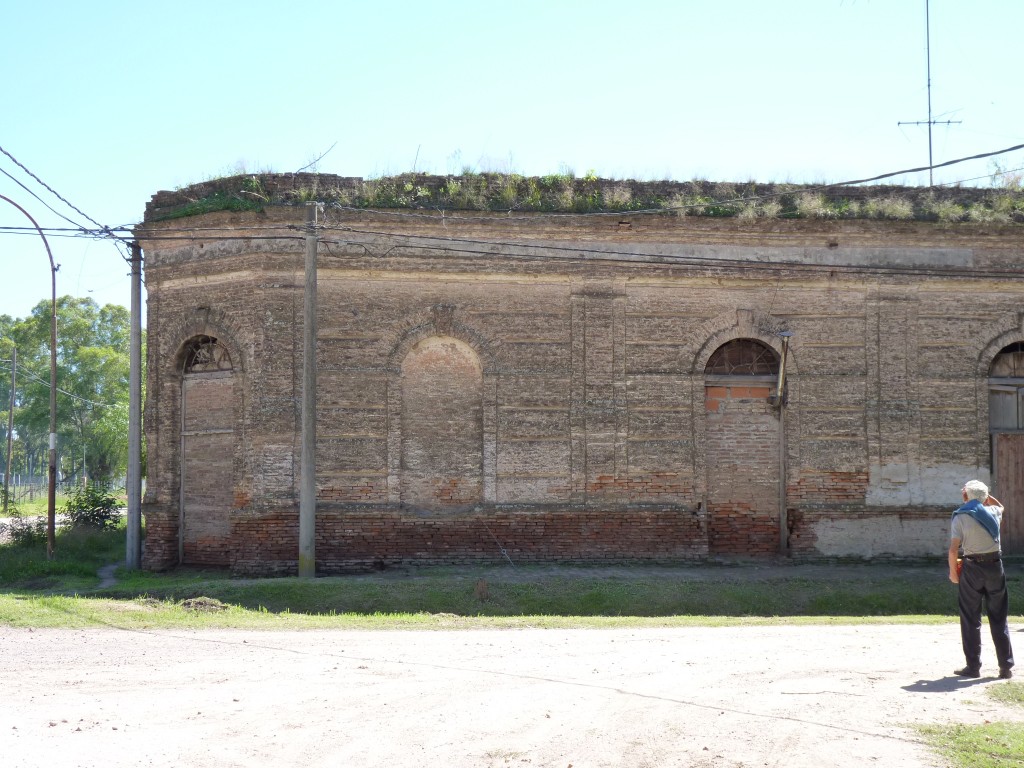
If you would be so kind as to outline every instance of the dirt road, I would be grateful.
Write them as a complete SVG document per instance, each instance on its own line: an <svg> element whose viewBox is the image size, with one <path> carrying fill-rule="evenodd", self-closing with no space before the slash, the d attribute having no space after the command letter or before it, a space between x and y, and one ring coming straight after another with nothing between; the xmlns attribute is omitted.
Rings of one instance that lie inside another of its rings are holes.
<svg viewBox="0 0 1024 768"><path fill-rule="evenodd" d="M0 763L9 768L87 766L546 766L557 768L601 766L887 766L939 766L912 728L914 724L1024 719L1022 711L1002 708L983 693L996 680L961 681L950 674L960 660L957 625L938 626L760 627L614 630L362 631L257 632L243 631L0 630ZM995 670L986 640L986 672Z"/></svg>

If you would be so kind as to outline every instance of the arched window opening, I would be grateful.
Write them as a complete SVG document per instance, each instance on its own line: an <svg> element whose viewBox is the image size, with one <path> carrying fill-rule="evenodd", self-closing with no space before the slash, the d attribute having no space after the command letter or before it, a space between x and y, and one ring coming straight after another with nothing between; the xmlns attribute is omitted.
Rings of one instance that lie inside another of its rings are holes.
<svg viewBox="0 0 1024 768"><path fill-rule="evenodd" d="M742 338L730 341L721 346L712 354L705 368L705 373L709 375L748 376L767 376L776 375L779 370L779 360L775 351L763 343L753 339Z"/></svg>
<svg viewBox="0 0 1024 768"><path fill-rule="evenodd" d="M1016 342L1003 348L990 365L989 382L990 426L993 431L1024 431L1024 342Z"/></svg>
<svg viewBox="0 0 1024 768"><path fill-rule="evenodd" d="M183 370L184 374L203 373L234 370L230 354L226 348L218 342L216 338L204 335L195 337L188 342L185 349Z"/></svg>
<svg viewBox="0 0 1024 768"><path fill-rule="evenodd" d="M990 370L989 376L993 378L1024 378L1024 342L1016 342L1003 348L993 361Z"/></svg>
<svg viewBox="0 0 1024 768"><path fill-rule="evenodd" d="M989 392L989 413L992 478L995 491L1006 509L1000 527L1003 552L1016 554L1024 551L1024 463L1024 342L1016 342L1002 348L993 360L989 370L988 386Z"/></svg>

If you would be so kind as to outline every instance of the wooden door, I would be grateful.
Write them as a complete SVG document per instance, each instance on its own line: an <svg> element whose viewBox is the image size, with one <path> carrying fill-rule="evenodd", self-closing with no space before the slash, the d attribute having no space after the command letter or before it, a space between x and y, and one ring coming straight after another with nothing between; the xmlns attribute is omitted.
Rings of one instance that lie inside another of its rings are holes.
<svg viewBox="0 0 1024 768"><path fill-rule="evenodd" d="M1024 433L997 433L993 434L994 442L995 485L993 493L1005 506L1001 529L1001 543L1003 552L1007 554L1024 553Z"/></svg>

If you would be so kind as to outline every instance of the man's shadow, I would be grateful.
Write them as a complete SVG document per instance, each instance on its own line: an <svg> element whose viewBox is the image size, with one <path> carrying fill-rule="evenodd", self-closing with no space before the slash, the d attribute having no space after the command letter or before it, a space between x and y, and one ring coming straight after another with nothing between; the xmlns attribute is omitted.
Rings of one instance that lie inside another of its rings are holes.
<svg viewBox="0 0 1024 768"><path fill-rule="evenodd" d="M900 687L908 692L925 693L947 693L965 689L994 680L994 677L968 678L956 676L949 676L933 680L919 680L912 684Z"/></svg>

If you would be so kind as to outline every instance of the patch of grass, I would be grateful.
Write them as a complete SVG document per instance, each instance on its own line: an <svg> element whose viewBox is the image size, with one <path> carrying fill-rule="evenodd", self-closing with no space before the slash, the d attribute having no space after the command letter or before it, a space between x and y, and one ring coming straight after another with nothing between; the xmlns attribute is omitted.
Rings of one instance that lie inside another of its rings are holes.
<svg viewBox="0 0 1024 768"><path fill-rule="evenodd" d="M949 760L953 766L960 768L1018 768L1024 765L1024 724L999 722L980 725L926 726L919 728L934 750Z"/></svg>
<svg viewBox="0 0 1024 768"><path fill-rule="evenodd" d="M811 577L780 571L770 577L759 576L756 569L709 565L654 569L640 567L615 570L531 567L427 568L406 572L301 579L289 578L236 579L221 571L181 569L164 574L121 571L117 585L99 591L96 570L102 565L123 559L123 531L81 538L77 565L68 563L76 536L62 535L55 562L46 561L43 546L36 551L0 548L4 569L0 577L0 622L29 626L83 625L126 622L120 607L143 599L150 608L131 611L131 621L149 626L186 625L277 627L278 616L303 625L322 626L323 621L384 627L409 624L441 625L544 626L674 625L680 623L771 623L777 621L819 623L939 623L952 621L957 613L954 590L933 568L903 568L899 578L865 565L852 577L821 572ZM209 618L184 617L177 607L186 601L227 607ZM78 595L55 611L50 601L55 593ZM487 598L480 600L476 586L480 578L488 581ZM1010 577L1010 590L1024 589L1021 576Z"/></svg>
<svg viewBox="0 0 1024 768"><path fill-rule="evenodd" d="M546 621L571 625L582 620L622 623L680 621L770 622L780 618L818 623L840 622L947 622L956 617L955 588L946 581L941 565L898 566L897 579L891 565L829 566L766 569L739 565L697 564L673 568L640 566L611 568L539 566L494 566L393 569L380 573L311 579L281 578L241 579L221 570L181 568L167 573L119 570L117 585L99 590L98 568L124 560L125 531L122 526L112 531L60 530L53 562L46 559L44 542L28 546L0 545L1 622L43 626L75 615L84 624L123 620L116 606L143 599L170 609L188 600L225 606L212 621L217 625L240 621L259 626L272 616L306 617L310 622L338 616L381 622L379 617L444 616L460 621L509 623ZM1007 577L1011 592L1024 592L1024 572L1011 566ZM56 594L81 596L54 614L46 601ZM171 614L135 611L149 621L176 621ZM477 589L480 579L487 582L487 590Z"/></svg>
<svg viewBox="0 0 1024 768"><path fill-rule="evenodd" d="M238 174L201 183L178 191L171 199L162 199L159 208L150 212L151 220L171 219L217 211L261 210L266 206L303 204L312 200L335 206L372 209L462 210L504 212L610 213L635 211L705 217L737 217L743 221L772 218L816 220L880 219L997 224L1024 223L1024 194L1017 186L982 195L977 189L942 197L920 188L877 187L853 194L816 185L711 182L706 180L649 182L600 178L593 170L578 178L571 169L534 178L511 172L478 171L464 167L458 175L440 176L414 172L363 179L314 174Z"/></svg>
<svg viewBox="0 0 1024 768"><path fill-rule="evenodd" d="M263 209L264 201L257 198L248 197L221 191L217 191L207 196L193 200L161 215L157 220L171 220L220 211L258 211Z"/></svg>
<svg viewBox="0 0 1024 768"><path fill-rule="evenodd" d="M1009 681L1005 683L988 687L987 692L991 697L1003 703L1018 706L1024 708L1024 682Z"/></svg>
<svg viewBox="0 0 1024 768"><path fill-rule="evenodd" d="M17 508L19 513L23 516L43 516L47 515L48 501L47 495L44 491L42 494L36 494L34 498L30 499L23 497L17 501ZM57 493L55 497L55 509L59 512L60 508L68 501L68 495L64 493Z"/></svg>
<svg viewBox="0 0 1024 768"><path fill-rule="evenodd" d="M709 566L696 578L690 568L651 577L641 567L634 576L606 577L582 569L576 574L545 575L541 568L535 574L477 570L468 573L429 569L411 578L364 576L318 578L312 581L289 578L238 580L207 572L191 577L178 573L165 575L142 573L126 574L120 585L102 592L102 596L129 599L142 595L174 601L203 596L246 609L309 614L410 614L424 612L486 617L539 616L645 617L687 616L758 617L889 617L907 614L953 618L956 614L956 602L950 586L927 574L897 583L885 578L865 578L851 582L822 579L746 580L724 568ZM489 586L489 598L483 602L474 595L476 580L485 576Z"/></svg>
<svg viewBox="0 0 1024 768"><path fill-rule="evenodd" d="M74 590L94 586L97 581L96 571L104 565L124 559L125 549L125 535L123 524L117 528L102 530L83 528L57 529L53 560L47 560L45 541L26 545L0 544L0 587L27 590Z"/></svg>
<svg viewBox="0 0 1024 768"><path fill-rule="evenodd" d="M944 756L957 768L1004 768L1024 766L1024 723L995 722L978 725L924 726L919 729L934 750ZM1024 683L1011 681L1003 684L988 686L985 692L993 699L1012 706L1024 707Z"/></svg>
<svg viewBox="0 0 1024 768"><path fill-rule="evenodd" d="M218 610L197 610L195 604L210 604L217 598L161 599L146 595L123 599L77 595L47 595L20 593L0 593L0 625L40 628L83 628L104 626L127 629L194 628L246 629L257 631L324 629L355 629L378 630L412 629L433 630L543 628L586 628L763 626L786 625L807 626L894 623L947 624L947 618L906 616L877 618L823 617L741 617L685 615L651 617L523 614L511 615L456 614L447 612L393 612L379 611L309 614L286 609L276 612L260 607L254 609L226 603Z"/></svg>

